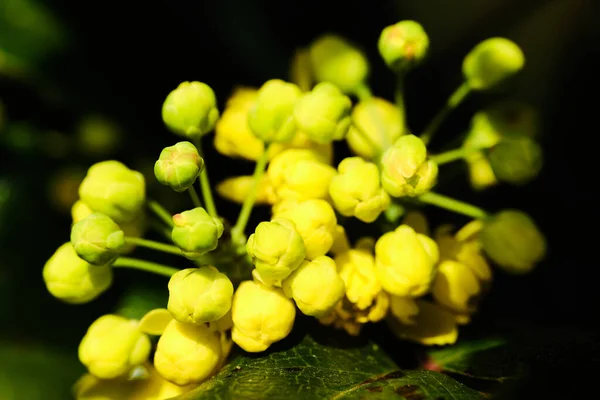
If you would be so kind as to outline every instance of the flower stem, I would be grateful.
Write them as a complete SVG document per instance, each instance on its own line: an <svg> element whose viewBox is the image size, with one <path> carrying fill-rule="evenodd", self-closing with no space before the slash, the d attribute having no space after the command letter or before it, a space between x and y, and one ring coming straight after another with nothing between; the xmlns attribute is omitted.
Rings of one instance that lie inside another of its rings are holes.
<svg viewBox="0 0 600 400"><path fill-rule="evenodd" d="M189 186L187 190L189 193L194 207L201 207L202 205L200 200L198 194L193 186L194 185L190 186Z"/></svg>
<svg viewBox="0 0 600 400"><path fill-rule="evenodd" d="M477 219L482 219L487 218L489 214L484 210L478 207L452 198L433 192L428 192L418 197L421 202L436 206Z"/></svg>
<svg viewBox="0 0 600 400"><path fill-rule="evenodd" d="M440 165L452 162L458 160L462 159L469 154L477 152L486 149L486 147L479 148L475 147L462 147L436 155L432 155L428 158Z"/></svg>
<svg viewBox="0 0 600 400"><path fill-rule="evenodd" d="M179 271L179 269L172 267L156 263L134 258L126 257L119 257L112 265L113 267L122 268L131 268L153 273L159 275L170 277L175 273Z"/></svg>
<svg viewBox="0 0 600 400"><path fill-rule="evenodd" d="M245 198L239 215L236 223L231 232L235 243L236 241L242 237L245 228L247 224L252 210L256 200L259 185L265 172L266 166L268 162L268 158L269 150L271 145L265 147L263 153L257 161L253 175L253 182L252 187L246 198Z"/></svg>
<svg viewBox="0 0 600 400"><path fill-rule="evenodd" d="M150 240L141 238L131 237L125 237L126 243L159 251L166 253L171 254L182 256L183 254L180 248L176 246Z"/></svg>
<svg viewBox="0 0 600 400"><path fill-rule="evenodd" d="M164 222L170 227L173 227L174 225L172 218L172 215L161 205L156 201L154 200L149 200L147 204L151 211Z"/></svg>
<svg viewBox="0 0 600 400"><path fill-rule="evenodd" d="M218 216L217 212L212 195L211 188L206 166L202 170L200 176L200 183L202 195L208 212L212 217L217 218ZM196 146L201 157L204 157L203 154L201 138L196 141Z"/></svg>
<svg viewBox="0 0 600 400"><path fill-rule="evenodd" d="M426 128L420 137L426 145L428 144L442 123L447 117L466 97L470 92L470 88L466 82L463 82L452 94L448 99L446 103Z"/></svg>
<svg viewBox="0 0 600 400"><path fill-rule="evenodd" d="M398 72L396 78L395 102L396 105L400 111L404 120L406 115L405 109L404 90L405 90L404 86L405 72ZM406 121L403 122L406 124Z"/></svg>

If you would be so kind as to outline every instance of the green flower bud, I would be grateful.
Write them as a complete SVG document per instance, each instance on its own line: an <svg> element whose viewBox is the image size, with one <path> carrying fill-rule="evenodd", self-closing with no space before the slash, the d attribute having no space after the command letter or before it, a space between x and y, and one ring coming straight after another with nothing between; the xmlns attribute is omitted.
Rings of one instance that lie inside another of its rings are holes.
<svg viewBox="0 0 600 400"><path fill-rule="evenodd" d="M301 264L305 256L305 246L302 238L296 229L295 225L292 221L285 219L275 219L269 222L261 222L257 227L254 234L250 235L247 242L246 248L249 255L253 258L253 262L260 276L263 283L270 285L286 278Z"/></svg>
<svg viewBox="0 0 600 400"><path fill-rule="evenodd" d="M546 250L546 240L532 219L525 213L515 210L504 210L486 221L480 233L480 238L485 252L497 265L509 273L522 274L530 272L536 264L544 258Z"/></svg>
<svg viewBox="0 0 600 400"><path fill-rule="evenodd" d="M539 116L536 111L532 106L518 102L511 101L498 103L491 107L476 113L472 118L471 127L471 131L476 132L479 136L485 131L489 136L498 138L505 137L516 137L527 136L533 138L539 135ZM482 143L475 143L476 146L481 147L485 146L489 143L486 142ZM496 143L490 143L491 146Z"/></svg>
<svg viewBox="0 0 600 400"><path fill-rule="evenodd" d="M196 147L190 142L184 141L163 149L154 167L154 172L157 179L161 184L171 187L175 192L182 192L188 189L195 181L198 175L204 169L204 160L200 156Z"/></svg>
<svg viewBox="0 0 600 400"><path fill-rule="evenodd" d="M310 47L310 58L314 74L317 81L322 82L331 82L340 88L344 93L352 93L367 78L369 71L369 66L368 61L363 53L344 39L336 35L324 35L313 42Z"/></svg>
<svg viewBox="0 0 600 400"><path fill-rule="evenodd" d="M145 201L145 183L144 176L139 172L131 170L121 163L114 160L110 160L97 163L90 167L79 188L79 195L82 201L93 211L103 213L118 223L133 221L141 211Z"/></svg>
<svg viewBox="0 0 600 400"><path fill-rule="evenodd" d="M346 96L333 84L327 82L323 82L316 85L311 92L307 93L299 100L294 109L294 114L297 125L309 138L319 143L328 143L334 140L340 140L344 138L351 124L350 111L352 105L350 99Z"/></svg>
<svg viewBox="0 0 600 400"><path fill-rule="evenodd" d="M405 135L396 140L393 146L386 150L382 158L382 166L381 183L384 190L394 197L409 196L413 197L418 196L428 191L435 185L437 178L438 168L436 163L427 159L427 150L425 145L421 139L414 135Z"/></svg>
<svg viewBox="0 0 600 400"><path fill-rule="evenodd" d="M221 273L215 267L202 267L200 268L190 268L179 271L171 277L168 286L169 291L168 310L175 319L181 322L197 325L218 320L230 310L234 291L232 283L226 275Z"/></svg>
<svg viewBox="0 0 600 400"><path fill-rule="evenodd" d="M83 259L91 264L98 265L103 265L112 264L116 259L125 246L124 233L118 225L106 215L99 213L93 213L73 225L71 232L71 241L77 254Z"/></svg>
<svg viewBox="0 0 600 400"><path fill-rule="evenodd" d="M148 337L138 330L138 320L129 320L120 316L108 314L100 317L89 327L79 346L78 352L80 361L87 367L90 373L102 379L112 379L126 374L133 368L146 362L151 350L151 343Z"/></svg>
<svg viewBox="0 0 600 400"><path fill-rule="evenodd" d="M520 185L527 183L537 176L542 168L543 162L542 149L534 140L528 137L520 137L518 138L507 138L502 140L496 145L488 151L489 160L494 173L497 179L510 183Z"/></svg>
<svg viewBox="0 0 600 400"><path fill-rule="evenodd" d="M216 97L212 89L204 83L195 81L191 82L186 82L181 83L176 89L170 92L165 101L162 108L162 118L167 127L174 133L178 135L190 138L198 138L214 129L214 127L219 117L219 113L216 103Z"/></svg>
<svg viewBox="0 0 600 400"><path fill-rule="evenodd" d="M222 234L224 228L222 223L219 219L211 217L203 207L198 207L173 216L174 226L171 237L174 244L181 248L185 256L189 259L193 260L208 252L213 250L217 247L218 241Z"/></svg>
<svg viewBox="0 0 600 400"><path fill-rule="evenodd" d="M517 73L522 69L525 63L525 58L521 49L513 42L505 38L496 37L485 40L477 45L468 53L463 62L463 72L466 81L472 90L484 90L489 89L503 82Z"/></svg>
<svg viewBox="0 0 600 400"><path fill-rule="evenodd" d="M259 89L255 103L251 108L248 114L248 124L255 136L266 142L287 142L291 141L296 130L296 125L293 116L294 106L303 93L297 85L277 79L273 79L268 81Z"/></svg>
<svg viewBox="0 0 600 400"><path fill-rule="evenodd" d="M397 72L408 69L420 63L425 57L427 53L429 45L429 38L421 25L415 21L409 20L404 20L383 29L378 42L378 46L379 52L387 65L393 70Z"/></svg>
<svg viewBox="0 0 600 400"><path fill-rule="evenodd" d="M43 270L43 277L48 291L55 297L67 303L78 304L89 302L97 297L106 290L112 284L112 270L110 266L94 266L85 261L78 256L72 244L68 242L58 248L58 249L45 264Z"/></svg>

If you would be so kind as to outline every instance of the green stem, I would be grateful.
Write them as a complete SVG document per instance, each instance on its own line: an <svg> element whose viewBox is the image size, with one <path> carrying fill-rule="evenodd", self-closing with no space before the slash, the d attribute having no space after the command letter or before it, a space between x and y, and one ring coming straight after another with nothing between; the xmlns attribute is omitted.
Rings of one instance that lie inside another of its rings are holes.
<svg viewBox="0 0 600 400"><path fill-rule="evenodd" d="M475 147L462 147L436 155L432 155L428 158L440 165L452 162L458 160L462 159L466 156L473 153L486 149L488 147L483 147L479 148Z"/></svg>
<svg viewBox="0 0 600 400"><path fill-rule="evenodd" d="M176 246L150 240L141 238L131 237L125 237L126 243L159 251L171 254L182 256L183 254L181 249Z"/></svg>
<svg viewBox="0 0 600 400"><path fill-rule="evenodd" d="M442 123L447 117L466 97L470 92L470 88L466 82L463 82L452 94L448 99L446 103L443 107L426 128L420 137L426 145L428 144Z"/></svg>
<svg viewBox="0 0 600 400"><path fill-rule="evenodd" d="M172 267L156 263L138 259L134 258L124 257L119 257L112 265L113 267L122 268L131 268L153 273L159 275L170 277L175 273L179 271L179 269Z"/></svg>
<svg viewBox="0 0 600 400"><path fill-rule="evenodd" d="M404 87L405 72L398 72L396 78L395 102L396 105L399 109L405 120L406 113L405 110ZM406 120L405 123L406 125Z"/></svg>
<svg viewBox="0 0 600 400"><path fill-rule="evenodd" d="M232 230L232 237L236 243L242 236L245 228L247 224L252 210L256 200L259 185L265 172L266 166L268 162L268 157L270 146L265 146L265 149L260 157L257 161L253 175L253 182L252 187L246 198L245 198L239 215L236 223Z"/></svg>
<svg viewBox="0 0 600 400"><path fill-rule="evenodd" d="M189 193L194 207L201 207L202 205L200 201L199 197L194 187L193 186L189 186L187 190Z"/></svg>
<svg viewBox="0 0 600 400"><path fill-rule="evenodd" d="M436 206L477 219L483 219L488 217L488 213L484 210L478 207L452 198L433 192L428 192L418 197L421 202Z"/></svg>
<svg viewBox="0 0 600 400"><path fill-rule="evenodd" d="M212 195L211 188L206 166L202 170L200 176L200 183L202 195L208 212L212 217L217 218L218 216L217 212ZM202 147L202 143L200 138L196 142L196 146L201 157L204 157Z"/></svg>
<svg viewBox="0 0 600 400"><path fill-rule="evenodd" d="M154 200L149 200L147 203L151 211L164 222L170 227L173 227L174 225L172 218L172 215L161 205L156 201Z"/></svg>
<svg viewBox="0 0 600 400"><path fill-rule="evenodd" d="M161 235L167 240L171 240L171 229L167 227L159 221L152 219L149 222L151 228Z"/></svg>

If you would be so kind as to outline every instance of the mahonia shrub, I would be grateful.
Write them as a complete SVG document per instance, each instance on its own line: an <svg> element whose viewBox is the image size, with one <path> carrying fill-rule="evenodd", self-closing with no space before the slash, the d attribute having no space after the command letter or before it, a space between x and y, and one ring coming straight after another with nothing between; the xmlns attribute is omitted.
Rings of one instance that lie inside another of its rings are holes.
<svg viewBox="0 0 600 400"><path fill-rule="evenodd" d="M420 135L410 131L400 83L394 103L373 95L367 83L370 66L362 51L340 36L326 34L298 52L293 60L291 82L273 78L257 88L243 86L234 91L221 112L211 86L201 82L183 82L165 97L161 115L167 128L182 140L162 150L153 168L157 181L178 193L189 192L190 208L173 214L147 195L145 177L116 159L92 164L79 188L79 199L72 207L73 224L69 242L63 244L44 266L43 276L50 294L67 303L88 303L109 289L120 268L132 268L167 277L168 303L137 320L111 314L100 316L90 327L80 343L79 358L88 371L74 386L76 398L116 398L162 399L184 393L214 375L225 364L234 343L246 352L261 353L290 334L297 316L303 314L356 337L367 323L387 322L398 338L428 345L454 344L460 327L472 320L492 283L494 267L515 275L529 273L545 256L546 242L535 223L525 212L512 209L489 211L436 192L439 169L452 161L465 161L473 189L480 190L502 183L523 185L539 174L542 159L534 113L527 104L504 103L476 113L460 148L432 155L428 145L448 113L470 94L502 86L524 67L524 55L516 44L505 38L491 38L476 45L463 60L464 81L450 97L441 112ZM383 60L402 82L407 73L426 60L430 38L416 21L403 21L383 29L377 46ZM255 163L254 175L229 177L212 188L203 156L203 139L212 133L216 150L226 156ZM182 257L189 264L185 270L130 256L140 246ZM422 209L433 205L464 216L464 226L431 226ZM228 221L216 210L212 189L225 199L242 205L236 221ZM346 222L354 218L374 226L379 235L366 237L346 229ZM248 228L249 217L255 205L271 207L271 219ZM351 156L338 160L333 156L335 143L346 144ZM149 225L165 238L165 243L143 238Z"/></svg>

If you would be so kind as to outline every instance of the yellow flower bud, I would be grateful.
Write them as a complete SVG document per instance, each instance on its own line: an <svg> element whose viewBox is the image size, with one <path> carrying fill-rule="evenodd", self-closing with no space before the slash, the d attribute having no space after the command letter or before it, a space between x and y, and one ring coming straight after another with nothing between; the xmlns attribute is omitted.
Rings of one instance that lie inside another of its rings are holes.
<svg viewBox="0 0 600 400"><path fill-rule="evenodd" d="M315 40L310 46L310 58L313 72L317 81L333 83L346 93L351 93L367 78L369 71L369 66L368 61L363 53L344 39L336 35L324 35Z"/></svg>
<svg viewBox="0 0 600 400"><path fill-rule="evenodd" d="M291 220L295 225L298 232L303 239L306 251L306 259L311 260L326 254L331 249L336 232L337 220L333 209L330 204L323 200L317 199L311 199L299 203L291 204L287 207L279 210L274 214L274 218L282 218Z"/></svg>
<svg viewBox="0 0 600 400"><path fill-rule="evenodd" d="M333 143L318 143L312 140L304 133L300 131L296 131L291 141L286 143L272 143L269 147L269 158L272 159L284 150L292 148L297 149L305 149L310 150L319 161L325 164L331 164L333 161Z"/></svg>
<svg viewBox="0 0 600 400"><path fill-rule="evenodd" d="M384 28L380 36L378 43L379 52L387 65L393 70L398 72L405 71L417 65L422 62L426 55L429 47L429 38L421 25L415 21L409 20L404 20Z"/></svg>
<svg viewBox="0 0 600 400"><path fill-rule="evenodd" d="M261 278L262 282L268 285L286 278L301 264L305 256L305 247L302 238L296 229L294 223L285 219L274 219L269 222L261 222L257 227L254 234L250 235L247 242L246 248L249 255L253 258L253 262Z"/></svg>
<svg viewBox="0 0 600 400"><path fill-rule="evenodd" d="M174 133L178 135L190 138L197 138L211 131L219 117L219 112L216 105L216 98L214 92L211 87L204 83L195 81L190 83L186 81L179 84L177 88L170 92L164 102L162 110L162 118L167 127Z"/></svg>
<svg viewBox="0 0 600 400"><path fill-rule="evenodd" d="M345 291L345 287L344 282L338 274L334 260L326 256L321 256L310 261L306 260L287 278L283 282L282 286L285 294L295 300L297 306L304 314L317 317L323 316L333 309L334 306L344 297Z"/></svg>
<svg viewBox="0 0 600 400"><path fill-rule="evenodd" d="M45 264L43 270L43 277L48 291L55 297L65 302L70 303L77 304L89 302L97 297L106 290L112 284L112 270L110 266L95 266L88 263L79 257L71 243L67 242L58 248L58 249Z"/></svg>
<svg viewBox="0 0 600 400"><path fill-rule="evenodd" d="M215 128L214 146L221 154L232 157L239 157L251 160L257 160L264 151L264 144L260 139L253 134L248 125L248 114L257 97L257 89L243 87L236 89L228 100L224 111L221 117L217 122Z"/></svg>
<svg viewBox="0 0 600 400"><path fill-rule="evenodd" d="M231 308L233 292L233 285L227 276L221 273L215 267L203 267L199 268L189 268L176 272L170 279L168 286L169 291L168 310L175 319L181 322L197 325L217 320L224 316Z"/></svg>
<svg viewBox="0 0 600 400"><path fill-rule="evenodd" d="M184 255L188 258L193 260L206 253L215 249L218 244L218 240L221 236L224 228L220 219L211 217L203 207L197 207L196 208L177 214L173 216L174 227L171 236L173 243L182 249Z"/></svg>
<svg viewBox="0 0 600 400"><path fill-rule="evenodd" d="M294 323L296 311L293 301L287 298L280 289L270 288L258 282L250 281L244 281L239 286L234 295L232 310L233 327L232 332L232 340L247 352L261 352L265 350L273 343L283 339L291 332Z"/></svg>
<svg viewBox="0 0 600 400"><path fill-rule="evenodd" d="M214 373L221 357L221 344L219 334L212 331L204 325L190 325L173 320L167 326L164 332L159 339L154 357L154 365L159 374L169 381L181 386L204 381Z"/></svg>
<svg viewBox="0 0 600 400"><path fill-rule="evenodd" d="M471 186L476 190L483 190L489 187L495 186L498 182L491 165L489 161L483 152L476 152L472 153L469 153L465 158L469 171L469 178Z"/></svg>
<svg viewBox="0 0 600 400"><path fill-rule="evenodd" d="M350 250L335 257L335 262L339 275L345 283L346 293L347 299L356 306L360 311L370 307L376 297L382 289L381 285L377 278L374 256L368 251L359 248Z"/></svg>
<svg viewBox="0 0 600 400"><path fill-rule="evenodd" d="M353 108L352 115L353 124L350 128L346 138L348 144L351 150L356 154L366 159L374 159L376 150L371 143L373 143L380 149L388 149L399 137L405 133L405 117L401 110L391 102L381 98L374 97L369 101L361 101Z"/></svg>
<svg viewBox="0 0 600 400"><path fill-rule="evenodd" d="M411 324L405 324L396 318L392 317L387 319L388 324L391 329L400 339L413 341L428 346L454 344L458 337L458 330L454 315L440 306L424 300L415 300L418 307L418 313Z"/></svg>
<svg viewBox="0 0 600 400"><path fill-rule="evenodd" d="M436 163L427 159L427 151L425 145L421 139L413 135L405 135L396 140L393 146L384 152L382 159L382 167L381 182L384 189L391 195L395 197L408 196L418 196L428 191L435 185L438 171L438 167Z"/></svg>
<svg viewBox="0 0 600 400"><path fill-rule="evenodd" d="M177 385L163 378L153 366L148 364L144 366L147 370L148 376L144 379L138 381L134 381L137 385L131 397L127 397L127 400L159 400L170 399L192 390L196 385L192 384L184 386ZM119 397L119 399L125 399L125 397Z"/></svg>
<svg viewBox="0 0 600 400"><path fill-rule="evenodd" d="M525 63L524 55L521 49L513 42L505 38L496 37L485 40L478 44L468 53L463 62L463 72L466 81L471 88L475 90L485 90L500 84L520 71L523 67Z"/></svg>
<svg viewBox="0 0 600 400"><path fill-rule="evenodd" d="M376 262L377 271L379 280L386 291L397 296L407 296L418 297L428 292L435 274L435 266L439 257L437 244L430 238L421 234L417 234L409 225L402 225L394 231L386 233L379 238L375 246Z"/></svg>
<svg viewBox="0 0 600 400"><path fill-rule="evenodd" d="M287 149L275 156L269 165L267 171L267 175L277 195L278 199L293 199L297 200L318 199L324 199L328 198L328 190L331 180L335 174L334 168L319 161L315 154L311 150L305 149Z"/></svg>
<svg viewBox="0 0 600 400"><path fill-rule="evenodd" d="M319 318L319 322L325 325L332 325L338 329L344 329L349 335L356 336L359 334L364 324L371 322L377 322L383 319L387 314L389 307L389 296L381 290L374 299L372 304L368 307L362 310L360 309L346 297L338 303L333 310L323 317Z"/></svg>
<svg viewBox="0 0 600 400"><path fill-rule="evenodd" d="M72 205L71 210L71 216L74 224L75 223L76 223L93 213L93 210L82 201L78 200Z"/></svg>
<svg viewBox="0 0 600 400"><path fill-rule="evenodd" d="M503 210L486 221L480 233L481 241L485 252L496 264L507 272L514 274L524 274L529 272L544 258L546 250L546 240L532 219L525 213L515 210Z"/></svg>
<svg viewBox="0 0 600 400"><path fill-rule="evenodd" d="M329 193L336 209L341 214L345 216L354 216L362 221L367 223L375 221L380 214L386 209L390 202L389 195L381 188L379 176L379 170L376 164L364 161L361 157L350 157L345 159L339 164L338 169L339 173L333 177L329 186Z"/></svg>
<svg viewBox="0 0 600 400"><path fill-rule="evenodd" d="M254 177L250 175L246 176L236 176L227 178L216 185L216 190L219 195L226 199L239 204L242 204L252 189L254 184ZM277 196L268 176L263 175L258 185L255 204L270 204L275 203Z"/></svg>
<svg viewBox="0 0 600 400"><path fill-rule="evenodd" d="M390 296L390 310L393 316L399 320L403 324L408 325L412 325L416 323L415 318L419 313L419 308L415 299L411 297Z"/></svg>
<svg viewBox="0 0 600 400"><path fill-rule="evenodd" d="M94 211L105 214L118 223L129 222L135 219L142 210L145 200L145 182L144 177L141 173L131 170L121 163L114 160L110 160L97 163L90 167L79 188L79 195L82 201Z"/></svg>
<svg viewBox="0 0 600 400"><path fill-rule="evenodd" d="M78 352L80 361L87 367L90 373L100 378L109 379L124 375L129 372L132 368L142 364L148 359L152 347L149 338L138 329L138 321L124 318L116 315L108 314L101 317L91 324L79 346Z"/></svg>
<svg viewBox="0 0 600 400"><path fill-rule="evenodd" d="M437 273L432 288L432 292L434 297L437 302L457 313L473 313L476 309L476 297L481 291L481 287L478 279L469 267L461 263L450 260L444 260L439 264Z"/></svg>
<svg viewBox="0 0 600 400"><path fill-rule="evenodd" d="M72 226L71 235L70 239L76 252L81 258L94 265L105 265L113 263L125 246L125 240L124 233L116 223L107 216L101 213L92 213Z"/></svg>
<svg viewBox="0 0 600 400"><path fill-rule="evenodd" d="M105 400L132 399L134 394L138 389L140 382L136 380L128 380L123 378L107 379L101 379L91 374L86 373L77 380L73 387L73 394L76 400Z"/></svg>
<svg viewBox="0 0 600 400"><path fill-rule="evenodd" d="M419 211L410 211L405 214L403 218L402 223L409 226L414 229L416 233L424 235L429 237L429 229L428 222L425 215Z"/></svg>
<svg viewBox="0 0 600 400"><path fill-rule="evenodd" d="M266 142L289 142L296 131L296 125L293 116L294 107L303 92L294 84L277 79L273 79L268 81L258 90L257 97L248 114L248 124L254 135Z"/></svg>
<svg viewBox="0 0 600 400"><path fill-rule="evenodd" d="M157 180L162 184L170 187L177 192L183 192L193 185L201 171L204 169L204 160L200 156L196 147L191 143L187 141L183 141L176 144L165 148L161 151L159 158L154 167L154 173Z"/></svg>
<svg viewBox="0 0 600 400"><path fill-rule="evenodd" d="M309 50L305 48L299 48L294 53L290 67L290 73L291 81L299 86L302 91L306 92L310 90L313 85L313 74L311 66L310 55Z"/></svg>
<svg viewBox="0 0 600 400"><path fill-rule="evenodd" d="M336 256L349 250L350 250L350 245L349 240L343 225L337 225L335 229L333 243L330 250L331 253Z"/></svg>
<svg viewBox="0 0 600 400"><path fill-rule="evenodd" d="M349 98L342 93L336 86L328 82L323 82L316 85L312 91L306 94L299 100L294 109L294 117L299 128L314 141L320 143L329 143L334 140L340 140L344 138L351 124L350 111L352 104Z"/></svg>

